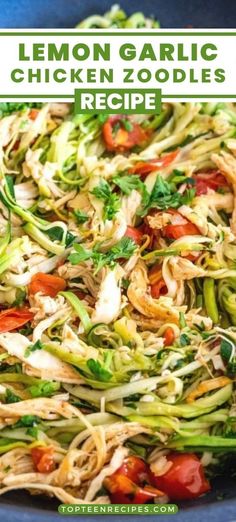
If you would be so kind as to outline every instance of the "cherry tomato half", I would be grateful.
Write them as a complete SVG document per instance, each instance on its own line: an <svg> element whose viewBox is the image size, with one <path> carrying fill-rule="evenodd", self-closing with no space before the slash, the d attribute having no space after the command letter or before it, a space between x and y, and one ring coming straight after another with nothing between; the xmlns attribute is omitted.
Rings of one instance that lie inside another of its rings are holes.
<svg viewBox="0 0 236 522"><path fill-rule="evenodd" d="M29 113L29 117L31 120L35 120L37 117L39 113L39 110L35 108L32 108Z"/></svg>
<svg viewBox="0 0 236 522"><path fill-rule="evenodd" d="M136 163L136 164L129 172L132 174L137 174L141 176L141 177L145 177L151 172L160 170L166 167L172 163L176 158L179 153L179 149L164 155L159 158L150 160L146 162L142 161Z"/></svg>
<svg viewBox="0 0 236 522"><path fill-rule="evenodd" d="M162 230L162 235L170 239L177 240L183 236L190 235L199 235L199 231L197 227L176 211L170 209L166 212L170 215L170 224L166 225Z"/></svg>
<svg viewBox="0 0 236 522"><path fill-rule="evenodd" d="M209 491L210 485L208 481L205 477L203 467L199 459L195 454L189 453L182 454L172 453L167 456L167 461L173 463L171 467L164 475L156 476L150 471L150 481L155 487L159 488L167 494L171 501L193 499Z"/></svg>
<svg viewBox="0 0 236 522"><path fill-rule="evenodd" d="M108 118L106 122L103 125L102 129L102 133L105 144L108 151L117 152L124 152L129 150L133 148L134 146L138 145L143 146L149 137L149 133L142 128L138 123L134 122L130 119L121 115L115 115Z"/></svg>
<svg viewBox="0 0 236 522"><path fill-rule="evenodd" d="M34 314L27 308L12 308L5 310L0 313L0 333L2 333L10 331L17 329L21 327L29 321L33 320Z"/></svg>
<svg viewBox="0 0 236 522"><path fill-rule="evenodd" d="M164 338L164 346L171 346L173 343L175 339L175 337L173 329L171 327L167 327L165 331L163 336Z"/></svg>
<svg viewBox="0 0 236 522"><path fill-rule="evenodd" d="M127 226L126 233L125 231L125 236L130 238L138 245L142 244L143 232L137 228L131 226Z"/></svg>
<svg viewBox="0 0 236 522"><path fill-rule="evenodd" d="M160 299L158 298L162 295L166 295L166 294L168 291L166 284L163 278L161 278L158 282L152 285L151 286L151 296L155 299Z"/></svg>
<svg viewBox="0 0 236 522"><path fill-rule="evenodd" d="M215 191L220 188L224 188L229 187L226 178L222 175L220 171L211 169L210 169L203 172L198 172L192 177L195 179L196 185L195 184L196 191L196 195L199 196L208 192L208 188L213 190Z"/></svg>
<svg viewBox="0 0 236 522"><path fill-rule="evenodd" d="M104 482L105 487L107 488L110 494L110 498L112 503L117 504L143 504L152 501L155 497L159 496L163 496L163 493L151 486L147 486L141 487L134 483L129 478L125 476L120 474L116 474L115 476L107 477Z"/></svg>
<svg viewBox="0 0 236 522"><path fill-rule="evenodd" d="M41 473L48 473L54 470L55 469L55 465L53 457L54 452L52 447L45 447L41 446L43 447L36 447L31 449L31 454L35 469Z"/></svg>
<svg viewBox="0 0 236 522"><path fill-rule="evenodd" d="M123 504L143 504L151 501L156 497L163 496L163 493L149 484L149 467L143 460L135 456L128 456L125 460L121 467L113 474L105 479L104 486L108 489L112 503Z"/></svg>
<svg viewBox="0 0 236 522"><path fill-rule="evenodd" d="M147 482L148 478L149 468L147 464L140 458L136 456L131 455L125 459L122 465L116 472L117 473L127 476L128 478L134 482L139 484L142 483Z"/></svg>
<svg viewBox="0 0 236 522"><path fill-rule="evenodd" d="M32 278L28 288L29 290L29 295L33 295L40 291L43 294L51 297L55 297L58 293L66 288L66 282L63 278L49 274L38 272Z"/></svg>

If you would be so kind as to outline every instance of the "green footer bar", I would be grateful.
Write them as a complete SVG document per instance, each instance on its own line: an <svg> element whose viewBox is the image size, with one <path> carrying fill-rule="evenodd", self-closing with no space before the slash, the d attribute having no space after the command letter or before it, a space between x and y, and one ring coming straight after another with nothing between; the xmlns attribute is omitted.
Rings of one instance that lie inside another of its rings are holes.
<svg viewBox="0 0 236 522"><path fill-rule="evenodd" d="M61 504L58 508L59 513L62 515L175 515L178 511L178 506L174 504L107 504Z"/></svg>

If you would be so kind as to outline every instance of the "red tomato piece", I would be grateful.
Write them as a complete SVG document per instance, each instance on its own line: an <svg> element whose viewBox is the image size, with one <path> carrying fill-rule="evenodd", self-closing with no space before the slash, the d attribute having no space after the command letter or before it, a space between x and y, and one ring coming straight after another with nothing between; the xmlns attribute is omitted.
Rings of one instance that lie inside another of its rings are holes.
<svg viewBox="0 0 236 522"><path fill-rule="evenodd" d="M164 333L164 346L171 346L173 343L175 339L175 337L173 329L171 327L167 327Z"/></svg>
<svg viewBox="0 0 236 522"><path fill-rule="evenodd" d="M157 489L151 486L146 486L142 487L138 485L132 481L126 476L115 472L114 474L106 478L104 482L104 486L108 489L112 503L117 504L143 504L151 501L156 497L163 496L163 493Z"/></svg>
<svg viewBox="0 0 236 522"><path fill-rule="evenodd" d="M163 234L167 238L176 240L182 237L182 236L193 235L198 235L199 231L197 227L192 223L189 222L184 225L177 226L173 225L169 225L165 227Z"/></svg>
<svg viewBox="0 0 236 522"><path fill-rule="evenodd" d="M58 276L51 275L38 272L37 274L33 275L30 283L28 288L29 290L29 295L33 295L40 291L43 294L51 297L55 297L58 293L66 288L66 281L62 278Z"/></svg>
<svg viewBox="0 0 236 522"><path fill-rule="evenodd" d="M103 137L106 147L107 151L118 152L123 152L127 151L131 149L137 145L143 145L147 140L149 136L148 132L143 129L138 123L134 122L127 118L121 115L115 115L110 117L109 117L102 127L102 131Z"/></svg>
<svg viewBox="0 0 236 522"><path fill-rule="evenodd" d="M160 263L156 263L149 269L148 276L150 284L153 285L159 282L162 278L162 266Z"/></svg>
<svg viewBox="0 0 236 522"><path fill-rule="evenodd" d="M164 494L149 484L149 474L150 472L149 467L141 458L134 456L128 456L120 467L110 476L105 479L104 486L108 489L112 503L123 504L143 504L152 501L155 497L163 496Z"/></svg>
<svg viewBox="0 0 236 522"><path fill-rule="evenodd" d="M112 503L117 504L143 504L149 502L159 495L159 491L149 486L140 487L135 484L125 476L119 475L116 479L112 486L113 492L111 492L110 496Z"/></svg>
<svg viewBox="0 0 236 522"><path fill-rule="evenodd" d="M2 333L10 331L17 329L21 327L29 321L33 320L34 314L30 312L28 308L23 308L19 309L15 308L11 308L6 310L5 310L0 313L0 333Z"/></svg>
<svg viewBox="0 0 236 522"><path fill-rule="evenodd" d="M125 236L130 238L138 245L142 244L143 232L137 228L131 226L127 226L126 233L125 231Z"/></svg>
<svg viewBox="0 0 236 522"><path fill-rule="evenodd" d="M171 501L176 501L192 499L196 498L210 490L210 485L208 481L205 477L203 467L199 459L195 454L189 453L182 454L172 453L167 456L167 461L173 463L171 467L164 475L156 476L150 471L150 481L155 487L159 488L167 494Z"/></svg>
<svg viewBox="0 0 236 522"><path fill-rule="evenodd" d="M39 111L38 109L32 108L29 113L29 117L31 120L35 120L37 118Z"/></svg>
<svg viewBox="0 0 236 522"><path fill-rule="evenodd" d="M36 447L31 449L31 454L35 469L39 472L42 473L48 473L54 470L55 468L55 464L53 456L54 451L52 447L45 447L41 446L43 447Z"/></svg>
<svg viewBox="0 0 236 522"><path fill-rule="evenodd" d="M172 163L176 158L179 152L179 149L164 155L162 157L155 159L150 160L146 162L142 161L136 163L136 164L129 172L132 174L137 174L143 177L145 177L151 172L160 170L166 167Z"/></svg>
<svg viewBox="0 0 236 522"><path fill-rule="evenodd" d="M162 230L162 235L170 239L176 240L186 235L199 235L199 231L197 227L176 211L170 209L166 212L170 215L170 224L166 225Z"/></svg>
<svg viewBox="0 0 236 522"><path fill-rule="evenodd" d="M134 482L139 484L147 481L148 479L149 468L147 464L141 459L139 457L133 456L128 456L124 461L121 467L117 469L116 473L127 476L128 478Z"/></svg>
<svg viewBox="0 0 236 522"><path fill-rule="evenodd" d="M152 285L151 286L151 296L155 299L159 299L161 295L166 295L166 294L168 291L166 284L163 278L161 278L158 282Z"/></svg>
<svg viewBox="0 0 236 522"><path fill-rule="evenodd" d="M215 191L219 188L228 188L229 186L226 179L221 173L220 171L210 169L203 172L199 172L194 175L193 178L195 179L196 185L195 184L196 190L196 194L197 196L208 193L208 188L213 190Z"/></svg>
<svg viewBox="0 0 236 522"><path fill-rule="evenodd" d="M150 241L148 245L148 249L152 249L154 245L154 242L156 238L158 235L157 231L153 229L144 221L140 227L139 226L139 231L141 231L143 235L149 236Z"/></svg>

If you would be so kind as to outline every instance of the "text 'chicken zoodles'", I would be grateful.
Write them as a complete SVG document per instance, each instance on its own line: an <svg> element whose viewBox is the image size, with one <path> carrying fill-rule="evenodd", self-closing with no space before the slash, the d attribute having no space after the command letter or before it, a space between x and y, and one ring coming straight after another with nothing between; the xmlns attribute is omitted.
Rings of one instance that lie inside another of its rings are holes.
<svg viewBox="0 0 236 522"><path fill-rule="evenodd" d="M236 366L236 107L230 103L185 103L163 104L161 115L109 116L74 115L70 104L2 103L0 125L0 452L0 494L19 488L56 497L64 503L138 503L176 501L193 499L209 491L211 480L236 449L236 411L234 386Z"/></svg>

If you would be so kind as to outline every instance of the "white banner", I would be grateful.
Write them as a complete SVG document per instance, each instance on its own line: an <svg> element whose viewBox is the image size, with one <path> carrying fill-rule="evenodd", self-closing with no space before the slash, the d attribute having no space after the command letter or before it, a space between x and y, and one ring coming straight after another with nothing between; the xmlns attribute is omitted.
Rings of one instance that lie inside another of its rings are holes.
<svg viewBox="0 0 236 522"><path fill-rule="evenodd" d="M236 33L232 30L167 30L154 29L148 30L79 30L49 30L0 30L1 81L0 86L0 98L5 101L18 98L23 99L47 100L59 98L63 101L73 99L75 89L161 89L163 100L210 99L222 100L226 98L233 101L236 97L236 69L235 65L236 47Z"/></svg>

